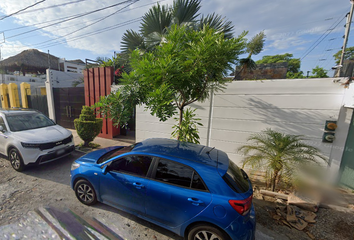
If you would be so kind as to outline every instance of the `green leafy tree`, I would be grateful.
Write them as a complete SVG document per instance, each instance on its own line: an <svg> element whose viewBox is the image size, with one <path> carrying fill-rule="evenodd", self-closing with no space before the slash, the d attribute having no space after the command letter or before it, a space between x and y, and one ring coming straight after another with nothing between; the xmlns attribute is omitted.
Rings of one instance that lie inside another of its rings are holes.
<svg viewBox="0 0 354 240"><path fill-rule="evenodd" d="M300 58L293 58L293 54L287 53L283 54L270 56L269 55L263 56L261 60L256 61L256 64L265 64L274 63L287 62L288 64L287 78L304 78L303 73L304 72L300 71L300 67L301 63Z"/></svg>
<svg viewBox="0 0 354 240"><path fill-rule="evenodd" d="M182 124L184 108L190 104L199 101L204 101L209 95L211 88L215 91L222 90L226 82L225 77L228 70L232 70L232 65L238 60L238 55L242 54L246 44L244 38L244 34L236 38L228 39L224 39L224 34L213 29L208 26L204 26L203 29L196 31L186 26L173 25L165 36L165 41L153 50L155 51L142 53L140 50L133 51L131 57L131 64L133 71L128 74L123 72L123 80L124 86L117 91L113 96L108 96L94 106L101 107L108 98L110 102L116 101L122 103L116 112L108 112L109 108L105 108L105 116L109 115L113 120L120 124L125 124L125 120L122 116L131 116L131 107L140 104L144 104L151 112L151 114L157 116L161 121L165 121L179 111L179 127Z"/></svg>
<svg viewBox="0 0 354 240"><path fill-rule="evenodd" d="M202 126L204 125L198 122L198 121L202 120L200 118L196 118L196 114L195 113L196 109L192 110L191 108L187 108L184 112L183 115L183 119L181 125L177 124L173 126L174 131L173 131L171 135L176 138L179 138L180 141L189 142L193 143L200 144L199 139L199 135L198 126ZM179 121L179 119L177 118L173 118L177 121Z"/></svg>
<svg viewBox="0 0 354 240"><path fill-rule="evenodd" d="M257 64L256 63L251 57L253 56L251 55L257 55L263 50L265 39L265 35L263 31L256 35L247 43L246 47L246 51L249 55L245 58L240 59L239 64L235 67L239 67L240 69L237 73L235 68L235 76L234 79L236 79L238 75L247 70L247 69L252 70L256 69Z"/></svg>
<svg viewBox="0 0 354 240"><path fill-rule="evenodd" d="M143 17L139 32L128 30L123 35L121 43L123 52L129 52L136 49L139 49L143 51L148 51L152 50L162 42L165 40L165 36L168 32L172 25L187 26L194 28L195 30L202 29L204 25L208 25L212 28L224 33L225 38L232 38L233 27L230 21L226 21L220 16L216 14L210 14L204 17L204 15L198 20L201 0L174 0L172 6L166 5L157 5L152 7Z"/></svg>
<svg viewBox="0 0 354 240"><path fill-rule="evenodd" d="M350 47L349 47L345 49L344 60L347 59L354 60L354 46ZM334 59L335 59L335 63L338 64L340 63L341 53L342 55L342 50L339 51L333 55Z"/></svg>
<svg viewBox="0 0 354 240"><path fill-rule="evenodd" d="M302 136L285 134L268 129L259 133L251 135L247 140L253 142L249 145L245 145L239 148L239 150L245 157L242 166L249 165L253 168L265 170L270 180L272 191L274 191L276 187L277 179L283 175L291 179L298 169L309 164L319 164L318 159L326 160L320 153L318 149L312 146L303 143L304 138Z"/></svg>
<svg viewBox="0 0 354 240"><path fill-rule="evenodd" d="M92 142L94 139L100 132L102 128L103 123L103 119L101 118L96 118L95 115L94 111L91 107L87 106L83 106L81 113L79 117L79 118L74 120L74 125L77 132L79 136L84 142L84 146L88 147L90 142Z"/></svg>
<svg viewBox="0 0 354 240"><path fill-rule="evenodd" d="M139 91L141 88L136 88L132 85L128 84L128 85L122 87L106 96L102 96L99 101L94 104L92 108L99 108L98 112L100 112L104 118L108 118L112 119L114 127L118 127L120 126L125 127L133 115L135 107L139 104L144 101L143 95L144 93Z"/></svg>
<svg viewBox="0 0 354 240"><path fill-rule="evenodd" d="M318 66L316 66L313 70L312 68L312 72L313 76L312 74L311 78L328 78L327 71L322 68Z"/></svg>
<svg viewBox="0 0 354 240"><path fill-rule="evenodd" d="M291 79L298 79L305 78L305 76L304 76L302 71L296 73L290 72L288 71L286 75L286 78Z"/></svg>

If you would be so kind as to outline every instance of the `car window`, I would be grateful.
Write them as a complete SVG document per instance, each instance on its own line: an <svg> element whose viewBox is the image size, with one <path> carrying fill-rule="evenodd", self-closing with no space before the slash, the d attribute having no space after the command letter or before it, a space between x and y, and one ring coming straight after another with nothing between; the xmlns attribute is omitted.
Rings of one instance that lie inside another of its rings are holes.
<svg viewBox="0 0 354 240"><path fill-rule="evenodd" d="M179 186L197 189L202 190L206 190L206 189L199 175L191 168L185 165L174 162L168 160L160 159L157 168L156 172L155 179L167 183L174 184Z"/></svg>
<svg viewBox="0 0 354 240"><path fill-rule="evenodd" d="M138 143L135 143L135 144L128 146L115 149L103 155L103 156L98 159L97 163L99 164L104 162L110 159L120 155L124 153L131 152Z"/></svg>
<svg viewBox="0 0 354 240"><path fill-rule="evenodd" d="M6 129L6 127L3 119L0 115L0 126L2 126L5 131Z"/></svg>
<svg viewBox="0 0 354 240"><path fill-rule="evenodd" d="M126 173L145 177L146 176L152 161L152 159L150 156L136 155L129 155L131 156L126 156L118 159L114 161L109 165L108 170L110 171L114 171Z"/></svg>
<svg viewBox="0 0 354 240"><path fill-rule="evenodd" d="M29 112L19 113L6 115L6 118L9 125L10 130L15 132L17 131L21 131L34 129L46 127L55 125L55 123L43 114L37 112L33 112L27 113Z"/></svg>
<svg viewBox="0 0 354 240"><path fill-rule="evenodd" d="M198 174L194 171L193 177L192 179L192 183L191 187L194 189L202 190L206 190L206 189L205 185L204 185L202 180Z"/></svg>
<svg viewBox="0 0 354 240"><path fill-rule="evenodd" d="M248 176L243 172L241 170L236 164L231 161L230 162L229 167L226 174L223 177L224 181L236 192L241 193L247 192L249 188Z"/></svg>

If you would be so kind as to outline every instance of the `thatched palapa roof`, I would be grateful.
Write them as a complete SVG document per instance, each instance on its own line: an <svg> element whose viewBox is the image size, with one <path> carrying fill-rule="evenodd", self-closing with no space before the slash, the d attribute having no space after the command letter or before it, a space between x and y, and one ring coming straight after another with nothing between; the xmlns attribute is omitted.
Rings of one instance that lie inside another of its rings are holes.
<svg viewBox="0 0 354 240"><path fill-rule="evenodd" d="M45 73L50 66L51 69L58 70L58 64L59 58L49 54L49 61L48 58L48 53L41 52L36 49L30 49L22 52L14 56L8 58L0 62L0 69L7 71L21 71L25 76L25 73Z"/></svg>

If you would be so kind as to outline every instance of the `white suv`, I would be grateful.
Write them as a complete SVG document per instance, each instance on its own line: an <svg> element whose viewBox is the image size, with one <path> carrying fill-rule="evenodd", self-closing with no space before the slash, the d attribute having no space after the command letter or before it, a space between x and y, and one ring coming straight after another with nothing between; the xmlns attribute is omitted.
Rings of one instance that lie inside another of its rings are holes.
<svg viewBox="0 0 354 240"><path fill-rule="evenodd" d="M72 133L68 130L56 124L50 119L41 113L35 110L21 109L0 109L0 153L7 156L13 168L17 171L23 171L26 165L33 164L40 164L49 162L68 155L75 150Z"/></svg>

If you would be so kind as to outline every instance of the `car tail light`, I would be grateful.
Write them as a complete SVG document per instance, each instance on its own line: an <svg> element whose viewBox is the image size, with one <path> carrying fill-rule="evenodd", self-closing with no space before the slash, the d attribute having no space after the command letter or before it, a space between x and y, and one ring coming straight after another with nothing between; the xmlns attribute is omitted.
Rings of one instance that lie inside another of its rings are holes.
<svg viewBox="0 0 354 240"><path fill-rule="evenodd" d="M245 215L249 212L252 204L252 195L246 199L242 200L229 200L229 203L239 214L244 216Z"/></svg>

